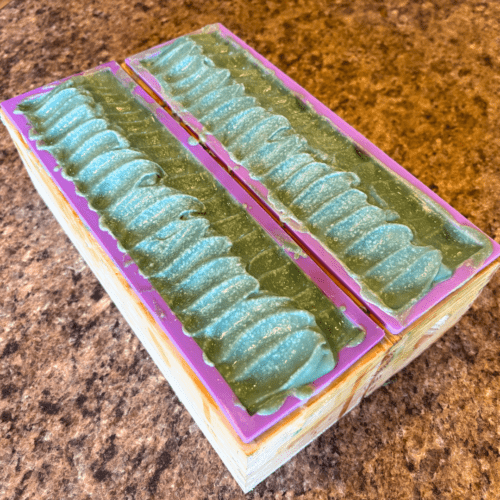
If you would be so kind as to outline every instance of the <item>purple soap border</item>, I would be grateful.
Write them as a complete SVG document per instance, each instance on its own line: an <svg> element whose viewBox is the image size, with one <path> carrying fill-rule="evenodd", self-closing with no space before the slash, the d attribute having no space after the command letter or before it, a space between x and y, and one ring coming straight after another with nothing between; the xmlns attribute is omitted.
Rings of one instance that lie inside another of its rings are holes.
<svg viewBox="0 0 500 500"><path fill-rule="evenodd" d="M303 402L290 395L280 410L269 416L249 416L247 412L234 404L235 397L229 386L215 368L206 364L202 356L202 350L191 337L184 334L180 322L148 280L141 276L137 266L130 257L118 249L117 240L99 227L99 218L97 213L91 210L85 198L78 194L74 184L63 177L61 170L56 170L57 161L49 152L38 149L36 143L29 138L30 126L25 116L13 113L20 101L31 95L48 92L52 88L67 79L30 91L0 104L2 108L51 177L59 187L66 199L119 270L158 324L182 355L210 393L244 443L250 442L300 406ZM274 240L280 245L293 243L292 239L246 191L213 159L199 143L193 143L191 135L163 109L113 61L79 74L88 74L109 69L124 86L132 87L138 101L152 111L165 126L231 193L238 202L246 204L248 213L263 226ZM345 310L346 316L355 324L365 330L366 334L364 341L356 347L342 349L335 369L314 382L314 396L325 388L380 341L384 335L383 330L358 308L352 300L330 280L326 274L309 257L299 256L295 261L337 306ZM294 258L293 252L285 250L290 257Z"/></svg>
<svg viewBox="0 0 500 500"><path fill-rule="evenodd" d="M348 273L345 267L317 240L309 233L301 231L285 220L283 225L294 234L315 258L319 260L347 288L362 301L374 316L378 318L390 333L397 335L439 302L500 256L500 245L489 237L493 247L489 256L477 266L473 266L468 260L458 267L450 279L436 285L423 297L401 315L392 314L374 304L361 293L361 287ZM367 139L288 76L222 25L217 23L191 33L211 32L218 31L227 39L251 53L266 69L273 73L304 102L313 107L315 111L329 120L340 133L352 140L359 149L371 156L403 178L450 214L457 224L467 226L485 234L424 184ZM270 206L267 189L262 183L251 178L247 169L232 160L222 145L216 138L205 131L203 125L180 105L165 95L158 80L141 64L141 60L148 59L155 56L161 48L175 41L174 39L125 59L126 64L153 89L156 94L196 133L205 140L206 145L229 167L240 180L250 187L266 204L271 212L279 219L279 215Z"/></svg>

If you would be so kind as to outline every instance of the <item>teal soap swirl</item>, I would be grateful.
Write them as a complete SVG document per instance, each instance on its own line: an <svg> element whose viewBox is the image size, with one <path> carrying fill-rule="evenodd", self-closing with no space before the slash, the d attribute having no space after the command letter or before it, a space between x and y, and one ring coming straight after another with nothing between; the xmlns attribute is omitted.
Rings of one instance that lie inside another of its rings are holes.
<svg viewBox="0 0 500 500"><path fill-rule="evenodd" d="M365 296L390 312L402 313L438 283L450 277L458 266L472 256L477 261L483 259L491 250L491 245L485 235L466 227L456 228L445 211L374 160L359 154L349 141L336 131L330 122L305 105L273 74L268 71L239 46L228 42L215 31L180 38L165 47L155 57L141 62L159 81L166 95L194 115L212 135L216 137L235 160L248 169L252 177L260 181L268 188L270 202L287 212L324 245L343 263L360 285Z"/></svg>
<svg viewBox="0 0 500 500"><path fill-rule="evenodd" d="M108 70L88 75L75 77L45 94L23 101L16 111L24 114L33 126L31 133L39 148L49 151L57 160L65 176L72 181L100 217L100 225L116 237L122 250L128 253L181 321L185 332L193 337L204 351L206 359L218 369L249 413L267 414L277 410L289 394L306 395L310 390L308 384L333 369L338 351L346 345L355 345L363 339L364 332L357 328L336 308L213 177L158 121L149 110L140 105Z"/></svg>

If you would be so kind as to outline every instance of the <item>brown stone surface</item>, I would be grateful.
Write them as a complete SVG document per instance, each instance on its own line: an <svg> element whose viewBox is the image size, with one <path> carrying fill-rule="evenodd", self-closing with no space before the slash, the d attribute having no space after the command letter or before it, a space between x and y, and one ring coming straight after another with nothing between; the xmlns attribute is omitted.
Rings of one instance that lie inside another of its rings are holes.
<svg viewBox="0 0 500 500"><path fill-rule="evenodd" d="M173 0L109 1L12 0L0 12L0 101L114 58L121 62L126 56L209 23L221 22L258 50L433 189L487 233L500 240L500 21L500 4L493 1L299 1L286 4L270 0L202 2ZM0 499L236 499L245 497L33 188L4 126L0 128L0 283ZM253 491L247 499L500 499L500 277L495 278L465 317L433 347Z"/></svg>

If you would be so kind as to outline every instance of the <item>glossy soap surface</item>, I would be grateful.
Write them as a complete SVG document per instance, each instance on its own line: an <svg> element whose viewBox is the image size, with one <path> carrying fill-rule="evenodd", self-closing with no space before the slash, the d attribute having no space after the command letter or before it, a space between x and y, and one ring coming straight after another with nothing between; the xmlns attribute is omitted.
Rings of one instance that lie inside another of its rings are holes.
<svg viewBox="0 0 500 500"><path fill-rule="evenodd" d="M491 253L491 243L483 234L465 226L458 226L444 210L404 180L376 161L357 151L351 142L339 133L330 122L304 103L273 74L238 45L229 41L216 31L208 29L205 33L182 37L161 49L160 54L141 62L159 81L165 93L198 119L210 134L216 137L236 162L247 168L252 177L262 182L269 191L269 199L274 206L300 223L302 227L325 245L345 266L360 285L364 296L384 309L396 313L404 312L436 284L451 277L456 269L470 258L475 264Z"/></svg>
<svg viewBox="0 0 500 500"><path fill-rule="evenodd" d="M278 409L289 394L305 396L310 393L309 383L333 369L338 351L346 345L354 345L362 340L364 332L354 326L322 293L212 176L110 72L106 70L71 79L48 93L23 101L16 111L24 114L33 126L32 135L40 149L46 149L56 158L66 177L72 180L93 209L99 213L101 226L117 238L122 249L129 254L181 321L185 332L193 337L204 351L207 361L217 367L249 413L271 413Z"/></svg>

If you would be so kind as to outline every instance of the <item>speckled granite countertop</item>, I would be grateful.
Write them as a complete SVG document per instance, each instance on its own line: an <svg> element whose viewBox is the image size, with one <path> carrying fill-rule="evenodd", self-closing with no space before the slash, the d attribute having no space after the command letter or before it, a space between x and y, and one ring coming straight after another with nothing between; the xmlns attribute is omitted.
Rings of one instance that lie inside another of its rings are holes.
<svg viewBox="0 0 500 500"><path fill-rule="evenodd" d="M210 23L221 22L291 76L490 235L500 241L500 3L454 0L330 1L282 3L266 0L249 3L242 0L205 3L187 0L99 1L13 0L0 11L0 101L111 59L117 60ZM0 283L0 498L5 499L239 499L245 497L36 192L4 127L0 127ZM435 345L249 494L247 499L500 499L500 279L497 274L466 316Z"/></svg>

